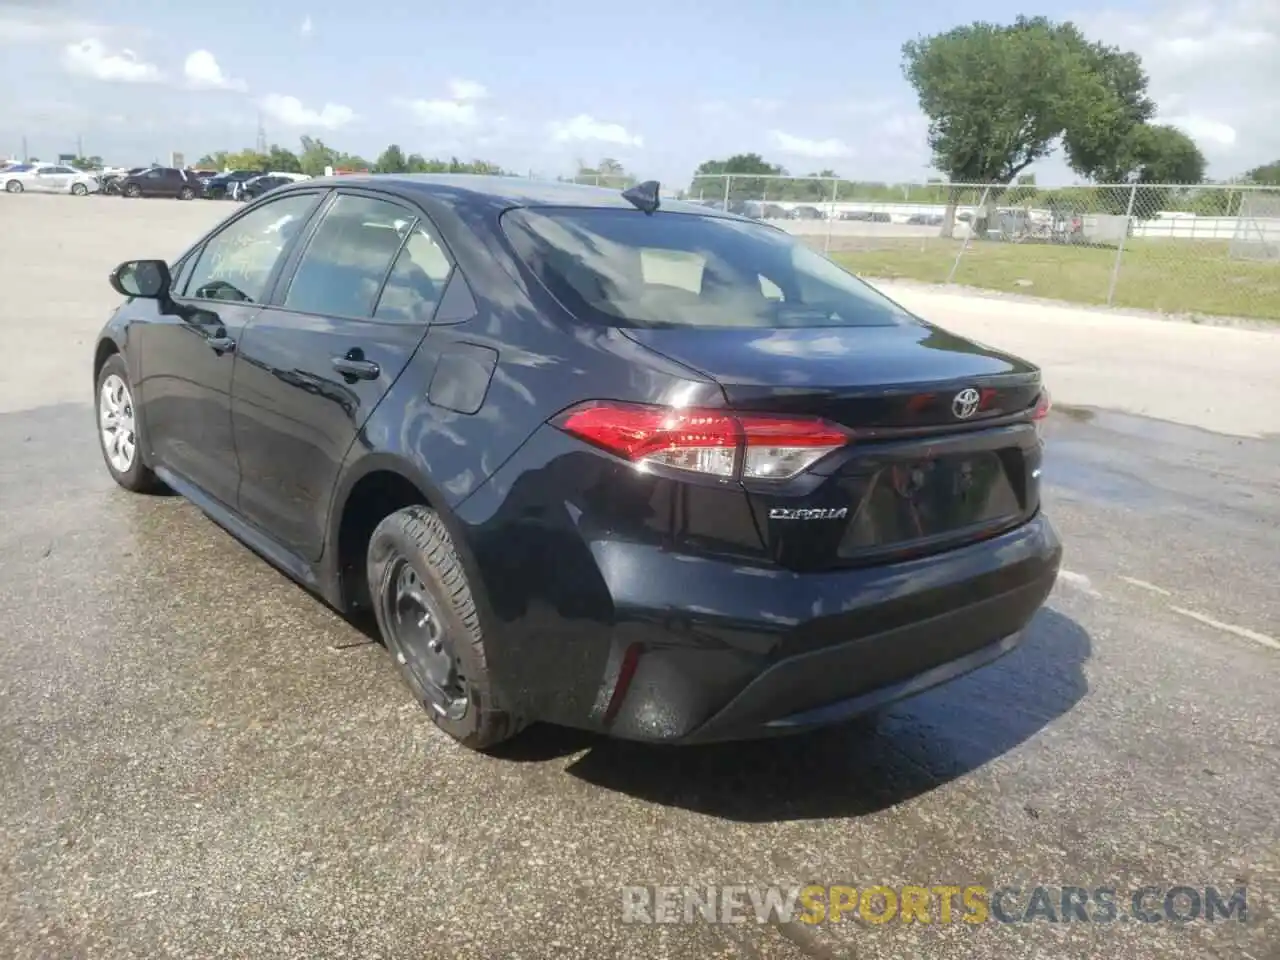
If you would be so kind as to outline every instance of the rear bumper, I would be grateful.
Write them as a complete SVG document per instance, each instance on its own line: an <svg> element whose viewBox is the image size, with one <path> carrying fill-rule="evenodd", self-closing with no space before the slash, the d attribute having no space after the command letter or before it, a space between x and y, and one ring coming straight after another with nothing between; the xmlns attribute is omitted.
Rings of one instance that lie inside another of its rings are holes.
<svg viewBox="0 0 1280 960"><path fill-rule="evenodd" d="M1043 515L998 538L933 556L877 568L810 574L754 570L727 563L684 557L636 544L597 542L591 549L615 605L615 622L599 640L608 643L608 655L597 660L590 698L565 688L550 707L533 713L622 738L657 742L690 743L755 738L832 724L956 678L1011 651L1054 584L1061 561L1061 545L1049 521ZM560 660L561 678L571 686L579 652ZM590 642L582 632L576 643Z"/></svg>

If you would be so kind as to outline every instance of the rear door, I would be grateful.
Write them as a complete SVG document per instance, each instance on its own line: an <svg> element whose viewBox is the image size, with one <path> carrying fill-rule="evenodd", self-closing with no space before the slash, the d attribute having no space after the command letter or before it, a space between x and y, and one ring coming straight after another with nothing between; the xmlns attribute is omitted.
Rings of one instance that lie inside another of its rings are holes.
<svg viewBox="0 0 1280 960"><path fill-rule="evenodd" d="M234 383L233 424L241 471L239 512L303 559L317 560L322 552L330 495L342 464L359 430L410 360L424 336L452 267L430 224L418 212L383 194L344 189L331 198L278 286L271 304L254 320L241 345Z"/></svg>
<svg viewBox="0 0 1280 960"><path fill-rule="evenodd" d="M27 182L43 192L57 192L61 189L64 179L57 174L55 165L41 164L34 167L32 179Z"/></svg>

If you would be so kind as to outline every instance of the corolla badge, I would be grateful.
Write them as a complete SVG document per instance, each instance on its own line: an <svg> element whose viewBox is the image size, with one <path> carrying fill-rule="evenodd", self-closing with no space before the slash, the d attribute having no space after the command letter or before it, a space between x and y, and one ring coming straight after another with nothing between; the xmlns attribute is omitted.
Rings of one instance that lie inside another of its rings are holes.
<svg viewBox="0 0 1280 960"><path fill-rule="evenodd" d="M952 411L955 417L962 420L971 418L977 411L980 401L980 395L977 389L967 388L958 392L952 401Z"/></svg>
<svg viewBox="0 0 1280 960"><path fill-rule="evenodd" d="M775 520L810 520L841 519L846 517L848 513L848 508L829 509L815 508L771 508L768 519Z"/></svg>

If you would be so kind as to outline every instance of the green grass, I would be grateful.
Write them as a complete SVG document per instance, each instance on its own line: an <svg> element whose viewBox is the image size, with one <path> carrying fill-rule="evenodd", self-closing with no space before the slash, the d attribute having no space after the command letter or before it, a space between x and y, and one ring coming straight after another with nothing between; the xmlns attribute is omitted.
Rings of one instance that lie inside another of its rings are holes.
<svg viewBox="0 0 1280 960"><path fill-rule="evenodd" d="M1226 241L1130 240L1124 249L1113 305L1168 313L1280 320L1280 263L1230 260ZM1105 304L1116 255L1115 248L1026 243L974 242L964 253L954 278L956 284L1087 304ZM864 277L880 279L906 279L934 283L945 282L962 242L937 239L897 240L841 238L848 247L830 253L836 261Z"/></svg>

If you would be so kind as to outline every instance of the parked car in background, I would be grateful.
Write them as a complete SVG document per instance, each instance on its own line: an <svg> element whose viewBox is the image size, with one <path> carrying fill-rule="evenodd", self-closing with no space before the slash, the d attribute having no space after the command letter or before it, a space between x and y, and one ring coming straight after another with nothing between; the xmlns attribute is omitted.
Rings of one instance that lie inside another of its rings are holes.
<svg viewBox="0 0 1280 960"><path fill-rule="evenodd" d="M807 205L798 205L791 212L791 218L796 219L813 220L824 219L824 215L822 211L813 206Z"/></svg>
<svg viewBox="0 0 1280 960"><path fill-rule="evenodd" d="M165 197L190 200L204 193L204 186L190 171L169 167L154 167L126 176L119 184L120 192L123 196L131 198L148 197Z"/></svg>
<svg viewBox="0 0 1280 960"><path fill-rule="evenodd" d="M244 183L254 178L265 175L267 171L255 170L235 170L221 173L213 177L206 182L204 196L209 199L227 199L239 191Z"/></svg>
<svg viewBox="0 0 1280 960"><path fill-rule="evenodd" d="M42 163L12 165L0 173L5 191L12 194L28 191L37 192L68 193L78 196L83 196L101 191L101 185L96 176L66 165Z"/></svg>
<svg viewBox="0 0 1280 960"><path fill-rule="evenodd" d="M256 198L278 187L295 182L295 178L289 175L269 174L253 178L244 182L239 193L238 199L246 202Z"/></svg>
<svg viewBox="0 0 1280 960"><path fill-rule="evenodd" d="M657 183L617 190L495 177L333 177L279 187L226 219L174 260L126 260L109 277L122 301L97 340L92 369L101 452L112 479L133 492L165 486L185 496L251 548L344 613L372 613L396 668L438 726L467 747L489 748L537 719L642 741L701 742L807 730L842 721L968 673L1014 649L1057 578L1062 548L1041 506L1042 427L1050 402L1035 365L961 338L920 319L786 232L698 205L659 201Z"/></svg>

